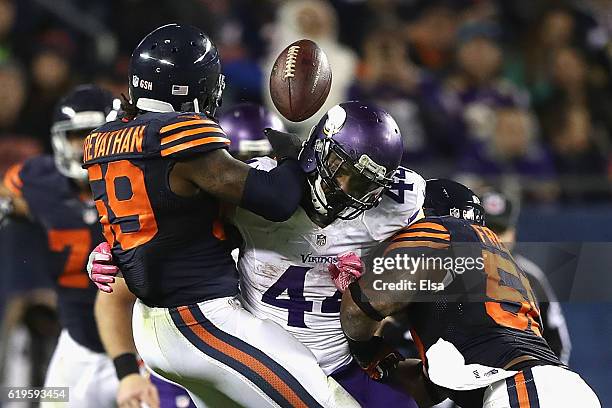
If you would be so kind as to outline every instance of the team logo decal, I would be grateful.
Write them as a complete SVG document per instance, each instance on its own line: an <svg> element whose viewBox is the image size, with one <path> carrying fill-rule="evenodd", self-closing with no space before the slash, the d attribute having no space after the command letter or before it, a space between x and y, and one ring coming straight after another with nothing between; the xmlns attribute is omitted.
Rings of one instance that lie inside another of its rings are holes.
<svg viewBox="0 0 612 408"><path fill-rule="evenodd" d="M325 246L326 244L326 235L322 234L317 234L316 237L316 244L319 246Z"/></svg>

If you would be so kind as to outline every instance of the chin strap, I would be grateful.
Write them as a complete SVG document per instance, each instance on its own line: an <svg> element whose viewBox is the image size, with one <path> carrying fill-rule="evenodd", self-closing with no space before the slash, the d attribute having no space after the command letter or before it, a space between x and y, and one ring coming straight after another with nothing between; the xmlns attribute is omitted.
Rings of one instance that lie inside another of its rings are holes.
<svg viewBox="0 0 612 408"><path fill-rule="evenodd" d="M325 216L328 215L327 204L325 196L321 185L322 179L318 174L313 184L309 179L308 181L311 191L311 201L315 210L320 214Z"/></svg>

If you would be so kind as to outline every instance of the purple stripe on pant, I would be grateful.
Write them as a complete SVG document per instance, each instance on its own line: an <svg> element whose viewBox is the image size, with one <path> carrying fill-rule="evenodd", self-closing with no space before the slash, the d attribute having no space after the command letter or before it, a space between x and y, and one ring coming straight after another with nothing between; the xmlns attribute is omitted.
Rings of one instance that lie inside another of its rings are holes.
<svg viewBox="0 0 612 408"><path fill-rule="evenodd" d="M374 408L378 407L385 408L419 408L414 399L406 394L396 390L390 386L372 379L353 361L349 365L342 368L335 372L331 375L342 387L358 401L363 408Z"/></svg>
<svg viewBox="0 0 612 408"><path fill-rule="evenodd" d="M163 380L154 375L150 376L151 381L157 388L160 400L160 408L195 408L194 404L191 400L186 390L178 386Z"/></svg>

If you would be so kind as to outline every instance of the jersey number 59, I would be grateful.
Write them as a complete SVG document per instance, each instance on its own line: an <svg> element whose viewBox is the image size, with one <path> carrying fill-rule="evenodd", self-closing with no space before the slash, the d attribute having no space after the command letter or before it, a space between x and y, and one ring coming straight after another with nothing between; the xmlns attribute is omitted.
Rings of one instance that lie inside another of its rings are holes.
<svg viewBox="0 0 612 408"><path fill-rule="evenodd" d="M101 218L100 220L106 240L113 246L118 243L123 250L129 250L150 241L156 234L158 230L157 225L146 190L143 171L137 166L126 160L94 165L88 168L90 182L96 201L96 207Z"/></svg>

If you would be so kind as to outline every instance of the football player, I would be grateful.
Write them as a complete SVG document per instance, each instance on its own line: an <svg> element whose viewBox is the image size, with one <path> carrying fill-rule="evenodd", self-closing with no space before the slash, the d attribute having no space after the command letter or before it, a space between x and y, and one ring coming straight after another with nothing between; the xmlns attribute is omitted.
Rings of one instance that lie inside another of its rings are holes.
<svg viewBox="0 0 612 408"><path fill-rule="evenodd" d="M242 160L248 160L255 156L268 155L272 150L269 142L263 134L263 129L270 128L279 131L285 131L281 120L273 113L260 106L250 103L243 103L226 110L219 118L219 122L231 141L229 151L233 156ZM98 296L95 309L98 328L106 350L109 355L114 358L135 358L136 354L131 327L131 313L136 297L128 289L123 280L119 280L112 286L113 290L112 294L108 296ZM175 389L167 386L159 377L152 375L151 382L157 386L161 408L179 407L184 408L194 406L186 392L179 392Z"/></svg>
<svg viewBox="0 0 612 408"><path fill-rule="evenodd" d="M355 406L354 400L321 370L311 352L288 333L271 321L258 319L243 308L238 297L238 274L229 249L215 225L221 201L237 205L273 221L283 221L291 216L302 199L304 174L295 159L296 153L286 135L277 132L269 138L281 163L270 172L255 169L231 157L227 151L228 138L213 116L220 103L224 85L217 49L205 33L194 27L171 24L157 29L145 37L133 52L130 64L130 101L125 104L126 117L98 128L88 136L84 145L84 162L106 239L112 252L107 259L116 261L131 292L138 297L133 313L132 329L138 353L155 373L186 388L197 406L203 406L207 399L220 398L216 405L230 406L237 404L253 407L288 406Z"/></svg>
<svg viewBox="0 0 612 408"><path fill-rule="evenodd" d="M263 130L267 128L282 132L286 130L282 121L276 114L259 105L252 103L242 103L232 107L221 114L219 118L219 123L222 129L224 130L231 142L229 149L230 154L239 160L246 162L252 158L266 156L272 153L272 148L268 140L263 134Z"/></svg>
<svg viewBox="0 0 612 408"><path fill-rule="evenodd" d="M70 387L70 407L114 407L118 383L112 361L106 356L94 322L94 301L97 291L88 279L85 268L88 254L103 238L87 181L87 173L82 168L82 146L85 136L93 129L116 117L119 101L114 99L110 93L92 85L83 85L76 88L60 101L54 111L51 131L53 154L34 157L9 169L0 188L0 195L7 199L5 210L9 215L28 217L43 226L46 231L50 254L48 270L56 284L59 318L63 329L46 374L45 386ZM132 380L131 389L147 395L140 399L154 407L157 399L155 388L141 376Z"/></svg>
<svg viewBox="0 0 612 408"><path fill-rule="evenodd" d="M443 181L438 195L426 198L426 203L451 212L454 216L428 216L403 229L382 245L361 278L351 284L342 299L341 316L342 327L362 365L368 367L378 360L388 361L387 379L416 397L420 406L430 406L448 396L461 407L500 407L505 408L570 406L601 407L596 395L578 374L572 372L556 357L542 337L539 311L528 280L497 236L484 225L484 214L478 197L465 187L449 181ZM421 360L403 361L397 370L392 370L398 356L379 346L380 340L374 335L381 321L389 315L401 315L409 322L412 335L419 349ZM448 193L463 187L467 200L462 202L448 200L458 195Z"/></svg>
<svg viewBox="0 0 612 408"><path fill-rule="evenodd" d="M521 254L513 253L514 259L520 267L528 276L535 294L539 302L540 314L543 325L543 336L551 348L564 364L568 365L571 349L571 341L563 312L554 290L543 270L535 263ZM488 191L482 194L482 207L484 208L487 227L497 234L502 242L512 251L516 240L516 225L519 213L518 207L505 194L495 191Z"/></svg>
<svg viewBox="0 0 612 408"><path fill-rule="evenodd" d="M328 265L338 261L338 255L351 249L364 255L378 243L415 219L423 203L425 182L418 174L403 168L397 170L402 154L401 137L395 121L384 111L374 106L358 102L348 102L333 107L312 131L300 155L300 159L309 176L303 187L307 192L301 206L289 220L281 223L272 223L247 211L237 209L231 218L243 238L238 265L241 277L241 293L245 307L255 315L278 323L310 349L325 372L334 378L363 406L415 406L412 400L383 384L371 380L353 361L340 326L339 311L341 293L327 274ZM250 164L271 171L277 164L271 158L256 158Z"/></svg>

